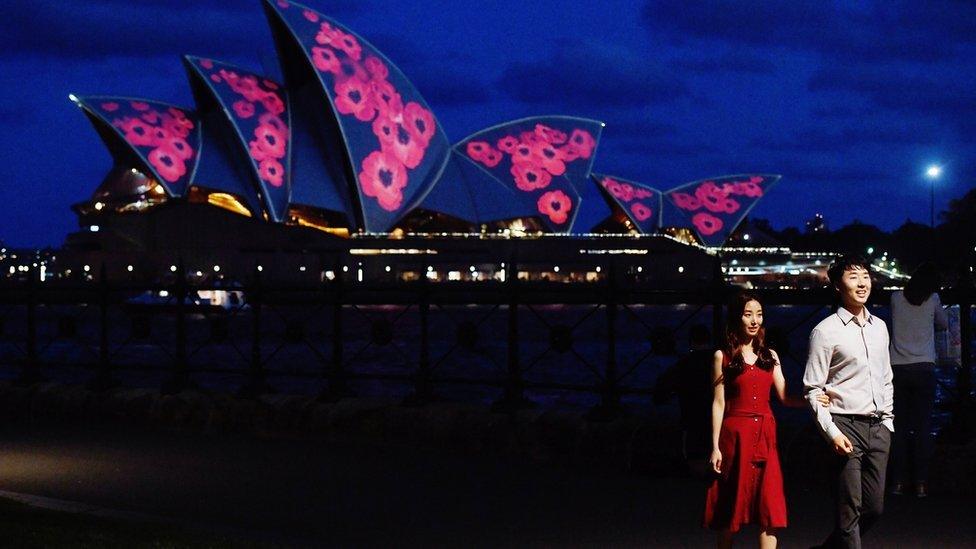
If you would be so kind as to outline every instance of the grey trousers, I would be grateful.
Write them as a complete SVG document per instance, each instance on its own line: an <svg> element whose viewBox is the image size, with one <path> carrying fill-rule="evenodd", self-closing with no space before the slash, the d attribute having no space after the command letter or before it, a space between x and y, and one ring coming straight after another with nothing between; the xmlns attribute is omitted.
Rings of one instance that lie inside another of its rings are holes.
<svg viewBox="0 0 976 549"><path fill-rule="evenodd" d="M835 528L824 545L830 547L859 549L861 545L861 536L867 532L880 516L883 510L885 475L891 441L891 432L876 419L837 415L833 415L834 424L851 440L854 450L849 456L837 456L834 492L836 507Z"/></svg>

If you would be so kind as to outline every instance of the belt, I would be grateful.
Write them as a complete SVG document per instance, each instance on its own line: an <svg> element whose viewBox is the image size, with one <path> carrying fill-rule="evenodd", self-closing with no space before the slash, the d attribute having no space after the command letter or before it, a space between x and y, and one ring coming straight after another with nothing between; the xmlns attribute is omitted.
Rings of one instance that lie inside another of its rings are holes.
<svg viewBox="0 0 976 549"><path fill-rule="evenodd" d="M833 416L845 418L854 421L873 424L881 423L884 419L878 415L849 414L832 413Z"/></svg>

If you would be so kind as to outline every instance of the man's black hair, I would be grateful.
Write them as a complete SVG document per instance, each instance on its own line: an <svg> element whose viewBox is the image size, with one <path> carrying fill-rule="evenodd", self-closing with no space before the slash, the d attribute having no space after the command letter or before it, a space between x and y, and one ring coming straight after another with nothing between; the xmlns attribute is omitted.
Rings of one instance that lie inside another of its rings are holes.
<svg viewBox="0 0 976 549"><path fill-rule="evenodd" d="M870 262L862 256L855 254L847 254L837 258L829 267L827 272L829 281L834 288L838 287L841 281L844 271L859 267L871 273Z"/></svg>

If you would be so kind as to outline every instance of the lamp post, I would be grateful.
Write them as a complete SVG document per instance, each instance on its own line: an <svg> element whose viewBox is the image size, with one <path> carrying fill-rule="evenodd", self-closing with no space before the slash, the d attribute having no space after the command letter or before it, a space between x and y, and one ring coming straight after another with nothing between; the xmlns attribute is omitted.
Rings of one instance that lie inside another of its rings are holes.
<svg viewBox="0 0 976 549"><path fill-rule="evenodd" d="M934 228L934 197L935 181L940 177L942 170L941 166L937 165L931 165L926 170L925 175L930 181L930 227Z"/></svg>

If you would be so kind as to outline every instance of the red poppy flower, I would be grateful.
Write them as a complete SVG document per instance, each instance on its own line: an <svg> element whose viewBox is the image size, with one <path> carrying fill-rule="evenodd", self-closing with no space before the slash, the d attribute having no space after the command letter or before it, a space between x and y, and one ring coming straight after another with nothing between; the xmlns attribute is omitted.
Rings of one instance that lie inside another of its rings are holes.
<svg viewBox="0 0 976 549"><path fill-rule="evenodd" d="M271 158L266 158L259 163L259 174L262 180L266 181L274 187L280 187L283 183L283 179L284 169L280 162Z"/></svg>
<svg viewBox="0 0 976 549"><path fill-rule="evenodd" d="M173 135L164 127L153 127L150 132L151 140L152 138L151 146L157 146L161 145L166 141L170 139Z"/></svg>
<svg viewBox="0 0 976 549"><path fill-rule="evenodd" d="M233 103L232 107L235 113L239 118L246 119L252 117L255 113L255 107L253 103L245 100L239 100Z"/></svg>
<svg viewBox="0 0 976 549"><path fill-rule="evenodd" d="M487 142L479 141L477 142L469 142L467 147L468 155L474 160L483 164L490 168L497 166L504 156L498 151L494 149Z"/></svg>
<svg viewBox="0 0 976 549"><path fill-rule="evenodd" d="M258 117L259 124L264 125L268 125L272 127L287 141L290 133L286 124L279 116L271 113L264 113Z"/></svg>
<svg viewBox="0 0 976 549"><path fill-rule="evenodd" d="M761 197L764 194L762 188L754 181L751 180L747 181L743 181L734 183L734 193L737 194L753 198ZM763 179L759 178L760 182Z"/></svg>
<svg viewBox="0 0 976 549"><path fill-rule="evenodd" d="M552 178L551 174L540 166L527 163L512 164L510 172L513 176L517 188L523 191L532 191L547 187L550 183Z"/></svg>
<svg viewBox="0 0 976 549"><path fill-rule="evenodd" d="M571 162L577 160L580 156L579 151L575 147L568 143L557 148L564 162Z"/></svg>
<svg viewBox="0 0 976 549"><path fill-rule="evenodd" d="M538 158L532 145L520 142L511 154L513 164L518 163L524 163L536 165L541 164L540 158Z"/></svg>
<svg viewBox="0 0 976 549"><path fill-rule="evenodd" d="M279 89L279 85L275 82L267 79L263 79L262 82L266 88L273 90L277 90Z"/></svg>
<svg viewBox="0 0 976 549"><path fill-rule="evenodd" d="M359 174L360 187L365 195L377 199L380 207L388 211L396 211L400 207L402 200L402 189L408 185L407 169L392 155L381 151L374 151L363 160L362 170Z"/></svg>
<svg viewBox="0 0 976 549"><path fill-rule="evenodd" d="M153 110L149 110L141 113L140 118L146 122L154 125L159 122L160 118L159 112Z"/></svg>
<svg viewBox="0 0 976 549"><path fill-rule="evenodd" d="M208 59L202 59L198 62L202 67L208 70L212 69L214 65L212 60Z"/></svg>
<svg viewBox="0 0 976 549"><path fill-rule="evenodd" d="M153 146L155 141L152 135L153 127L149 125L139 118L133 117L125 117L119 126L124 133L125 140L131 144L137 146Z"/></svg>
<svg viewBox="0 0 976 549"><path fill-rule="evenodd" d="M114 112L119 108L119 104L115 102L107 102L100 105L102 109L107 112Z"/></svg>
<svg viewBox="0 0 976 549"><path fill-rule="evenodd" d="M282 158L285 154L285 139L275 128L269 125L260 125L253 131L259 148L267 157L278 158Z"/></svg>
<svg viewBox="0 0 976 549"><path fill-rule="evenodd" d="M727 195L713 182L707 181L696 188L695 195L704 207L713 212L723 212L726 206L724 204Z"/></svg>
<svg viewBox="0 0 976 549"><path fill-rule="evenodd" d="M654 193L648 190L640 188L634 189L634 197L637 199L641 199L648 198L654 196Z"/></svg>
<svg viewBox="0 0 976 549"><path fill-rule="evenodd" d="M153 149L148 155L148 159L159 175L165 180L169 182L174 182L179 180L186 172L186 167L184 162L180 159L176 153L164 146Z"/></svg>
<svg viewBox="0 0 976 549"><path fill-rule="evenodd" d="M410 102L404 107L403 114L404 123L417 139L426 146L434 136L436 125L432 113L416 102Z"/></svg>
<svg viewBox="0 0 976 549"><path fill-rule="evenodd" d="M168 112L179 124L187 129L191 129L195 127L193 121L188 118L185 112L179 109L172 107L168 108Z"/></svg>
<svg viewBox="0 0 976 549"><path fill-rule="evenodd" d="M515 149L519 144L519 140L513 136L506 136L498 140L497 144L497 148L502 151L510 154L514 153Z"/></svg>
<svg viewBox="0 0 976 549"><path fill-rule="evenodd" d="M628 202L634 199L633 188L631 185L624 183L608 177L605 177L601 182L606 189L615 197L625 202Z"/></svg>
<svg viewBox="0 0 976 549"><path fill-rule="evenodd" d="M252 75L247 75L228 82L233 91L241 95L248 100L253 102L258 101L267 93L259 87L257 78Z"/></svg>
<svg viewBox="0 0 976 549"><path fill-rule="evenodd" d="M262 148L257 140L249 141L249 154L256 162L260 162L268 158L275 158L269 155L268 155L266 151Z"/></svg>
<svg viewBox="0 0 976 549"><path fill-rule="evenodd" d="M529 146L532 148L532 155L536 157L543 167L553 175L558 176L565 173L566 167L559 152L549 142L540 140Z"/></svg>
<svg viewBox="0 0 976 549"><path fill-rule="evenodd" d="M485 154L491 147L489 143L482 141L470 141L466 147L466 152L470 158L476 161L481 161L484 157Z"/></svg>
<svg viewBox="0 0 976 549"><path fill-rule="evenodd" d="M130 104L132 108L138 111L143 111L147 110L151 107L148 103L136 101L132 101Z"/></svg>
<svg viewBox="0 0 976 549"><path fill-rule="evenodd" d="M641 202L636 202L630 205L630 209L633 214L638 221L642 222L650 218L652 214L652 210Z"/></svg>
<svg viewBox="0 0 976 549"><path fill-rule="evenodd" d="M290 4L289 4L288 0L277 0L277 4L280 8L285 9L289 8Z"/></svg>
<svg viewBox="0 0 976 549"><path fill-rule="evenodd" d="M160 146L166 148L175 154L177 158L184 160L188 160L193 157L194 152L192 148L186 140L175 136L170 136L160 141Z"/></svg>
<svg viewBox="0 0 976 549"><path fill-rule="evenodd" d="M221 83L222 81L221 77L217 74L211 74L209 78L215 83Z"/></svg>
<svg viewBox="0 0 976 549"><path fill-rule="evenodd" d="M268 112L277 115L283 113L285 109L284 101L274 92L266 92L260 99L261 103Z"/></svg>
<svg viewBox="0 0 976 549"><path fill-rule="evenodd" d="M404 108L401 96L393 85L389 82L385 80L374 80L369 83L372 100L374 105L381 115L391 118L395 118L402 113Z"/></svg>
<svg viewBox="0 0 976 549"><path fill-rule="evenodd" d="M706 212L698 212L692 218L692 222L701 234L705 236L709 236L721 230L723 226L722 220Z"/></svg>
<svg viewBox="0 0 976 549"><path fill-rule="evenodd" d="M549 143L556 145L564 144L568 138L566 133L542 124L537 124L535 127L534 133Z"/></svg>
<svg viewBox="0 0 976 549"><path fill-rule="evenodd" d="M311 10L305 9L307 10L303 10L303 15L308 21L313 22L319 22L319 15L315 12Z"/></svg>
<svg viewBox="0 0 976 549"><path fill-rule="evenodd" d="M693 211L698 209L701 207L701 203L698 198L695 197L686 193L673 193L672 198L676 205L681 209L689 210Z"/></svg>
<svg viewBox="0 0 976 549"><path fill-rule="evenodd" d="M337 30L336 33L337 40L333 45L347 54L351 59L358 61L361 59L362 49L357 39L351 34Z"/></svg>
<svg viewBox="0 0 976 549"><path fill-rule="evenodd" d="M316 34L315 39L318 44L327 45L334 47L338 47L337 44L341 32L334 28L330 23L323 21L320 25L319 32Z"/></svg>
<svg viewBox="0 0 976 549"><path fill-rule="evenodd" d="M189 130L186 125L168 114L162 114L162 127L166 129L170 134L184 138L186 138L189 134Z"/></svg>
<svg viewBox="0 0 976 549"><path fill-rule="evenodd" d="M332 49L324 47L311 47L313 64L317 70L338 75L341 67L340 62Z"/></svg>
<svg viewBox="0 0 976 549"><path fill-rule="evenodd" d="M401 123L388 117L378 116L373 123L373 132L379 139L382 151L393 156L402 164L410 169L416 168L423 159L426 146L422 143Z"/></svg>
<svg viewBox="0 0 976 549"><path fill-rule="evenodd" d="M339 57L340 66L337 74L335 75L336 79L342 80L349 78L355 78L367 82L371 81L371 78L361 63L360 63L347 56L345 57Z"/></svg>
<svg viewBox="0 0 976 549"><path fill-rule="evenodd" d="M386 80L389 75L389 69L380 59L374 56L368 56L363 63L366 69L374 80Z"/></svg>
<svg viewBox="0 0 976 549"><path fill-rule="evenodd" d="M353 115L359 120L365 122L371 121L376 113L370 93L370 86L365 82L354 78L350 78L338 82L335 87L336 98L334 102L338 112L344 115Z"/></svg>
<svg viewBox="0 0 976 549"><path fill-rule="evenodd" d="M222 78L228 82L236 81L240 76L234 71L222 68L217 72Z"/></svg>
<svg viewBox="0 0 976 549"><path fill-rule="evenodd" d="M734 213L739 210L740 206L739 202L733 199L727 197L722 200L721 205L721 212L725 213L730 214Z"/></svg>
<svg viewBox="0 0 976 549"><path fill-rule="evenodd" d="M574 129L569 137L568 146L576 156L586 159L590 157L597 142L590 133L581 129Z"/></svg>
<svg viewBox="0 0 976 549"><path fill-rule="evenodd" d="M544 193L540 196L537 202L537 208L539 212L549 217L552 222L557 224L561 224L566 222L572 207L572 199L560 190L555 190Z"/></svg>

